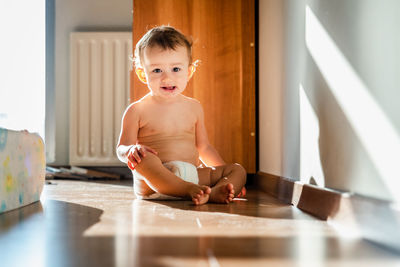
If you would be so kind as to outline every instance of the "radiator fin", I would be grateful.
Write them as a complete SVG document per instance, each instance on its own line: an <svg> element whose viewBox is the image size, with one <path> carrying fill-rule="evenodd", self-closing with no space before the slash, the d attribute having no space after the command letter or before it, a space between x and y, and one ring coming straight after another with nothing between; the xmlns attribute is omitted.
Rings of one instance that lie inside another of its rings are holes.
<svg viewBox="0 0 400 267"><path fill-rule="evenodd" d="M76 32L71 34L71 66L70 70L71 78L70 119L70 164L80 166L119 166L123 164L116 158L115 149L119 135L122 115L129 102L129 72L131 64L129 57L132 53L132 32Z"/></svg>

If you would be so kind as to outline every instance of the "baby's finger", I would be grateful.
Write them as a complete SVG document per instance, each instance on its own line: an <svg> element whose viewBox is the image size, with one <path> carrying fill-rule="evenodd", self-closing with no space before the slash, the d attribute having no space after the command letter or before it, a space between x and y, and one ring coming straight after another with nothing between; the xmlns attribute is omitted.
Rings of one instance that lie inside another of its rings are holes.
<svg viewBox="0 0 400 267"><path fill-rule="evenodd" d="M137 161L136 160L133 156L134 155L130 155L129 157L128 155L128 163L130 163L134 166L131 167L135 167L137 165Z"/></svg>
<svg viewBox="0 0 400 267"><path fill-rule="evenodd" d="M134 164L130 161L128 161L127 164L129 169L134 170L135 168L135 164Z"/></svg>
<svg viewBox="0 0 400 267"><path fill-rule="evenodd" d="M149 147L147 147L147 150L154 154L158 154L157 151Z"/></svg>
<svg viewBox="0 0 400 267"><path fill-rule="evenodd" d="M131 160L131 161L136 162L138 163L136 164L140 163L141 159L140 161L140 156L139 156L137 151L135 151L135 152L131 154L132 159Z"/></svg>
<svg viewBox="0 0 400 267"><path fill-rule="evenodd" d="M135 158L135 159L138 165L141 161L141 158L138 152L134 154Z"/></svg>
<svg viewBox="0 0 400 267"><path fill-rule="evenodd" d="M145 150L144 148L140 148L138 151L140 156L141 155L143 157L147 156L146 155Z"/></svg>
<svg viewBox="0 0 400 267"><path fill-rule="evenodd" d="M135 161L134 154L134 152L130 151L127 157L128 161Z"/></svg>

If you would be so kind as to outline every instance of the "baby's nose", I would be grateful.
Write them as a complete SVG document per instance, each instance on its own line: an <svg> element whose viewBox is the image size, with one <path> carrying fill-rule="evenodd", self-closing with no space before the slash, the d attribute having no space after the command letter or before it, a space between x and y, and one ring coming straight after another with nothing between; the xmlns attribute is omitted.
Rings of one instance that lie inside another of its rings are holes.
<svg viewBox="0 0 400 267"><path fill-rule="evenodd" d="M162 81L171 81L172 79L171 74L170 74L167 72L163 72L162 79Z"/></svg>

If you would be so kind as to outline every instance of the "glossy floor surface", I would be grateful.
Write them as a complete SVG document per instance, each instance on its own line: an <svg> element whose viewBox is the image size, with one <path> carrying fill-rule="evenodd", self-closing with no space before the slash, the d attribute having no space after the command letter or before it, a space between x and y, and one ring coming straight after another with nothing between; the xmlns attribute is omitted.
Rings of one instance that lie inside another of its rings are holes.
<svg viewBox="0 0 400 267"><path fill-rule="evenodd" d="M361 239L353 232L343 232L326 222L318 220L292 206L283 204L272 197L263 193L250 190L246 199L238 199L229 205L213 204L194 206L188 201L148 201L135 199L132 192L132 185L129 181L117 182L88 182L55 180L45 186L41 202L0 215L0 266L184 266L379 266L400 266L400 255Z"/></svg>

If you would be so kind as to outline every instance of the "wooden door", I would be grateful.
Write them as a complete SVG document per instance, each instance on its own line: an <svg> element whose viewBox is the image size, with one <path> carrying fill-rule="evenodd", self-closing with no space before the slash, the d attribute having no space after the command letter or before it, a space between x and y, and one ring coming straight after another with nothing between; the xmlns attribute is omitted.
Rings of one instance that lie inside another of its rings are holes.
<svg viewBox="0 0 400 267"><path fill-rule="evenodd" d="M175 27L187 36L191 36L193 40L193 60L200 59L201 63L189 84L184 94L197 99L202 103L205 113L206 126L211 144L218 150L226 162L237 162L243 165L249 173L256 173L255 98L255 37L254 0L133 0L133 42L134 46L147 30L155 26L168 25ZM145 95L148 91L147 87L131 74L131 101L136 101Z"/></svg>

